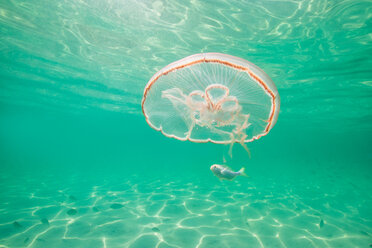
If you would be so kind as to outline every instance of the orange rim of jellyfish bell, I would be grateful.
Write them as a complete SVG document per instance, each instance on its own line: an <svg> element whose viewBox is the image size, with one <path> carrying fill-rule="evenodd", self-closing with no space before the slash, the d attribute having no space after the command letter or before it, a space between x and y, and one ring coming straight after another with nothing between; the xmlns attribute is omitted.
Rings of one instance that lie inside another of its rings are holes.
<svg viewBox="0 0 372 248"><path fill-rule="evenodd" d="M265 136L275 124L279 113L280 103L280 99L275 85L274 84L264 71L252 63L241 58L225 54L217 53L205 53L201 54L195 54L172 63L166 66L155 74L148 82L144 90L143 98L141 104L142 112L145 117L146 121L150 127L161 132L165 137L174 138L178 140L184 141L188 140L197 143L207 143L209 142L217 144L230 144L232 141L215 141L209 138L208 139L198 140L190 138L191 137L182 138L172 134L164 133L161 127L159 128L155 127L150 121L148 116L145 111L144 106L148 93L159 78L168 74L168 73L194 65L204 63L218 63L233 68L237 70L246 72L253 80L259 84L262 88L271 98L271 109L264 133L262 133L244 141L245 142L251 142ZM262 75L268 77L272 83L270 87L262 78ZM237 64L234 60L241 62ZM260 77L257 72L261 73ZM256 73L252 70L255 69ZM238 140L233 142L239 142Z"/></svg>

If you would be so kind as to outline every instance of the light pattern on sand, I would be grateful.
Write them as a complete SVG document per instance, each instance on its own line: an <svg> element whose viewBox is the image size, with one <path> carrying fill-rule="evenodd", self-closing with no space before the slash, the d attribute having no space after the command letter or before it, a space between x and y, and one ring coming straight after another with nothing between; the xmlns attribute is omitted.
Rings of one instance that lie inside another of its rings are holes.
<svg viewBox="0 0 372 248"><path fill-rule="evenodd" d="M83 188L77 183L65 188L53 184L53 180L39 184L32 180L28 182L28 187L21 187L1 185L3 200L0 204L0 247L125 247L183 247L196 247L200 248L211 247L253 247L366 247L371 241L371 220L361 214L361 210L354 206L348 206L336 209L332 207L337 198L337 194L333 195L317 194L317 187L308 187L304 197L292 191L290 187L279 193L275 189L275 182L268 182L271 186L259 190L253 185L243 185L236 181L226 184L208 184L179 181L164 183L164 180L152 180L139 183L139 178L133 178L124 182L106 182L102 185Z"/></svg>

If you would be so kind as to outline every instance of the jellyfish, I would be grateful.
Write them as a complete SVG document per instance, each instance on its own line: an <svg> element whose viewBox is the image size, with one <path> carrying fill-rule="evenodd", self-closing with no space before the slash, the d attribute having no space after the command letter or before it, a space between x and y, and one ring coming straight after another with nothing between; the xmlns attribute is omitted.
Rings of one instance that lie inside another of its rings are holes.
<svg viewBox="0 0 372 248"><path fill-rule="evenodd" d="M268 134L277 121L280 105L280 98L275 84L265 72L252 63L241 58L229 55L217 53L203 53L189 56L166 66L155 74L146 85L142 101L142 111L148 124L154 129L161 132L165 136L183 141L202 143L210 142L218 144L230 144L229 153L231 157L232 144L239 143L250 153L245 143L254 141Z"/></svg>

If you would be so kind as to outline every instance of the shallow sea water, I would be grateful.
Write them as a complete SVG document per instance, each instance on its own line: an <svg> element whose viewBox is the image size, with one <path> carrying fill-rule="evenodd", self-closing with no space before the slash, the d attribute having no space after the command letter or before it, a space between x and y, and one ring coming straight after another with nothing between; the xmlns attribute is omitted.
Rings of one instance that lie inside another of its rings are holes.
<svg viewBox="0 0 372 248"><path fill-rule="evenodd" d="M180 247L232 247L372 247L372 242L372 117L371 2L358 0L332 1L306 0L290 1L39 1L4 0L0 5L0 247L100 247L105 248L128 247ZM248 144L252 158L238 145L234 146L232 159L228 155L228 146L185 142L165 137L148 126L142 114L140 105L144 87L153 74L166 65L183 57L200 52L221 52L244 58L261 67L276 83L281 99L281 108L277 124L267 136ZM225 158L234 171L244 166L249 177L239 177L232 182L219 180L208 170L211 164L222 163Z"/></svg>

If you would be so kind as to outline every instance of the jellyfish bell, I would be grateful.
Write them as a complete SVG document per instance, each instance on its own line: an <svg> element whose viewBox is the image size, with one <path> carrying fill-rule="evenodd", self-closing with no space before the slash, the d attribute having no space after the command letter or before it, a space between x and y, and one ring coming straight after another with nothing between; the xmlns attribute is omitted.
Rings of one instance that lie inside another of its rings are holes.
<svg viewBox="0 0 372 248"><path fill-rule="evenodd" d="M267 134L275 124L279 115L280 99L276 86L267 74L257 66L246 60L229 55L217 53L204 53L190 56L170 64L159 71L151 78L145 88L142 103L142 110L148 124L154 129L160 131L163 135L183 141L187 140L200 143L210 142L220 144L229 144L240 143L248 152L248 149L244 143L256 140Z"/></svg>

